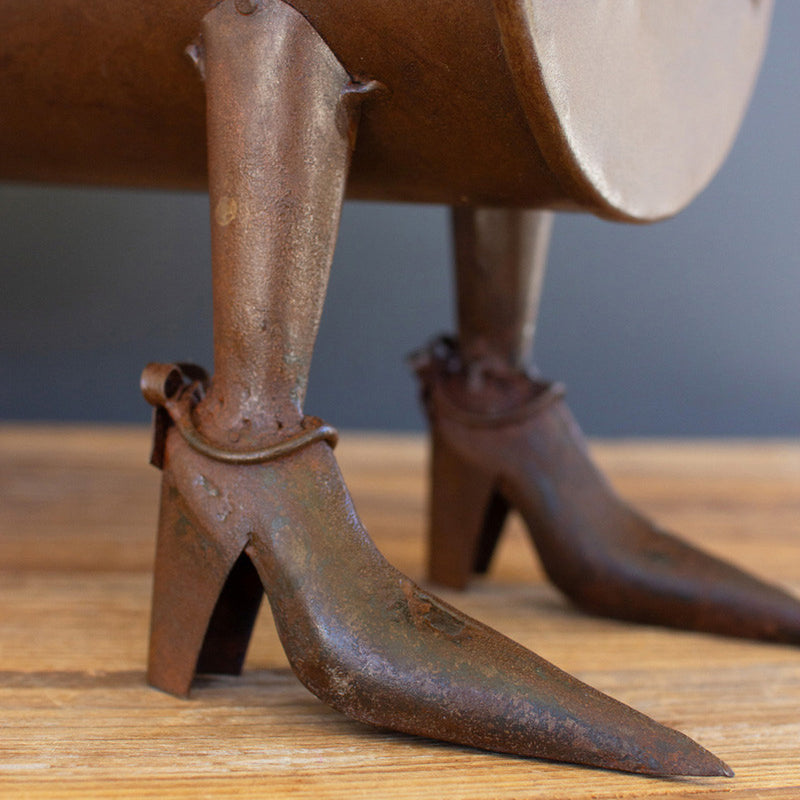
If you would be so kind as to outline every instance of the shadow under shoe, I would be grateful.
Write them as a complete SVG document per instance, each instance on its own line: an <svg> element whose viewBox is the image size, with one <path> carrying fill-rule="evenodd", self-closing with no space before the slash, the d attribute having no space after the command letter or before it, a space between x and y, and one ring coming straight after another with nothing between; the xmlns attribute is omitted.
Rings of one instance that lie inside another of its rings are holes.
<svg viewBox="0 0 800 800"><path fill-rule="evenodd" d="M149 679L157 687L179 694L187 694L202 651L208 659L210 621L231 615L214 611L220 593L252 615L255 604L253 574L265 586L280 638L296 676L320 699L354 719L400 731L496 751L656 775L731 775L720 760L689 739L574 679L531 652L425 592L385 561L362 528L328 443L317 442L264 464L226 464L193 450L175 426L164 437L162 505L154 592ZM228 671L237 671L237 658L249 635L249 623L232 630L233 646L226 651L219 625L212 635L228 655L217 662ZM245 585L237 600L229 585L237 576Z"/></svg>
<svg viewBox="0 0 800 800"><path fill-rule="evenodd" d="M580 430L564 402L562 387L539 382L517 371L486 372L472 377L460 363L453 345L448 350L436 349L417 364L432 435L432 480L430 579L449 586L463 589L472 573L486 571L509 508L520 511L550 580L579 607L594 614L638 622L786 643L800 644L800 602L789 594L663 531L622 502L592 462Z"/></svg>

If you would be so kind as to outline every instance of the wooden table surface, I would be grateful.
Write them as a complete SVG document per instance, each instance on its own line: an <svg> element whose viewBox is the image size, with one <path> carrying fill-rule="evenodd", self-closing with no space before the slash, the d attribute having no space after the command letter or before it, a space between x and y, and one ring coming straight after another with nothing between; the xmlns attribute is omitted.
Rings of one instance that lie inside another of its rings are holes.
<svg viewBox="0 0 800 800"><path fill-rule="evenodd" d="M525 798L727 798L800 798L800 650L597 620L576 613L545 580L519 523L512 522L493 571L464 594L446 591L440 595L598 688L695 738L734 767L735 779L663 780L491 754L375 729L352 722L318 702L292 676L267 613L261 613L243 677L202 679L187 702L146 687L144 676L159 472L147 465L148 433L140 429L0 426L0 798L76 797L163 798ZM621 492L669 528L800 593L800 444L795 442L621 442L595 444L595 453ZM338 454L359 510L380 548L401 569L421 581L424 552L425 445L422 438L344 434Z"/></svg>

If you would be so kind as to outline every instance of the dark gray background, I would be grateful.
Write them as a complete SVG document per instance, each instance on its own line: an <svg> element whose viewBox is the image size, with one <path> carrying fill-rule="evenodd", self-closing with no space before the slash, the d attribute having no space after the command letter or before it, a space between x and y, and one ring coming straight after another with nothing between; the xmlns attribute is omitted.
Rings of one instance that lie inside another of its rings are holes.
<svg viewBox="0 0 800 800"><path fill-rule="evenodd" d="M769 50L748 116L730 158L709 189L675 220L648 227L619 226L583 216L562 215L556 220L535 356L544 374L567 382L571 406L587 431L596 435L794 435L800 432L800 188L800 2L778 0ZM206 196L14 186L0 186L0 419L147 421L149 413L137 390L139 371L148 360L195 360L210 366L210 268ZM344 428L416 429L423 425L403 356L438 332L453 328L446 209L349 203L344 212L340 239L312 374L307 409Z"/></svg>

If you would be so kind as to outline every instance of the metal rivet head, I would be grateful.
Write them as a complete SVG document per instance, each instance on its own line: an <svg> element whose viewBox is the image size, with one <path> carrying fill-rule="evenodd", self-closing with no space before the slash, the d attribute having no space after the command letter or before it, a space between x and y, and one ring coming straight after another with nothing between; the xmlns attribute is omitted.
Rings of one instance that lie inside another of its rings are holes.
<svg viewBox="0 0 800 800"><path fill-rule="evenodd" d="M244 15L249 15L259 10L261 4L259 0L235 0L234 4L237 11Z"/></svg>

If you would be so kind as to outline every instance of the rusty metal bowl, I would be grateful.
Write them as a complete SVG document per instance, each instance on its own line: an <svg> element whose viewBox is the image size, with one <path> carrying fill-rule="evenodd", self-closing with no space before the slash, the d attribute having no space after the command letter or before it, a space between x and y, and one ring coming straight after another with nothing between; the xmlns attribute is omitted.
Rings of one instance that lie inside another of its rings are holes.
<svg viewBox="0 0 800 800"><path fill-rule="evenodd" d="M705 186L722 163L740 123L761 61L771 13L769 0L638 0L625 3L525 0L291 0L312 23L353 76L380 80L389 94L365 107L347 193L354 198L582 209L615 219L645 221L675 214ZM37 5L23 0L0 0L0 179L204 189L207 180L203 86L185 52L191 49L211 0L55 0Z"/></svg>

